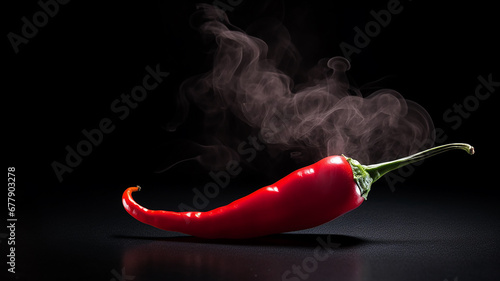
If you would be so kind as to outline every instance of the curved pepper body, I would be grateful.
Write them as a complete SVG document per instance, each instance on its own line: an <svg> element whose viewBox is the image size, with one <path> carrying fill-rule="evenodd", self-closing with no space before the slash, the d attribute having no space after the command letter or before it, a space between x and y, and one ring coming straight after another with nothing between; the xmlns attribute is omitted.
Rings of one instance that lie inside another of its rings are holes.
<svg viewBox="0 0 500 281"><path fill-rule="evenodd" d="M173 231L204 238L248 238L298 230L314 227L327 222L359 206L364 200L353 178L353 172L351 166L343 156L331 156L323 159L314 164L300 169L288 175L272 185L263 187L250 194L227 205L205 212L180 212L148 210L135 202L132 197L132 192L137 191L137 187L128 188L124 193L122 198L123 204L128 213L142 222L167 231Z"/></svg>
<svg viewBox="0 0 500 281"><path fill-rule="evenodd" d="M298 170L288 175L274 184L262 188L225 206L206 212L180 212L148 210L135 202L132 197L132 193L140 189L139 187L130 187L123 194L122 201L126 211L139 221L167 231L174 231L205 238L248 238L298 230L314 227L327 222L361 205L371 188L371 184L388 172L447 151L459 149L474 155L474 147L464 143L452 143L431 148L403 158L381 163L369 165L362 165L354 159L342 156L332 156L324 158L316 163Z"/></svg>

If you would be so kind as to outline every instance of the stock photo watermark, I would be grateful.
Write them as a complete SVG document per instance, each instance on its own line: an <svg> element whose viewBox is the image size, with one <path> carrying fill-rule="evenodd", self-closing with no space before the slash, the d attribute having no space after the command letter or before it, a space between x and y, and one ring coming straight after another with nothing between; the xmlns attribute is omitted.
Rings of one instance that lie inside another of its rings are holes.
<svg viewBox="0 0 500 281"><path fill-rule="evenodd" d="M292 264L291 269L285 270L280 278L284 281L294 281L307 280L310 276L312 274L318 270L320 263L325 261L329 258L334 254L334 249L337 249L342 245L338 243L333 243L331 240L331 235L328 235L326 241L320 237L317 238L318 245L313 251L312 255L306 257L298 264Z"/></svg>
<svg viewBox="0 0 500 281"><path fill-rule="evenodd" d="M115 117L111 118L106 117L101 119L98 123L97 127L90 129L81 129L82 139L74 145L66 145L65 149L66 155L63 161L52 161L51 166L59 182L63 182L64 175L72 172L82 163L83 159L91 154L103 141L106 135L110 134L115 130L117 122L125 120L130 114L132 110L137 108L141 102L144 102L150 92L156 89L170 73L162 71L158 63L155 67L145 66L146 74L143 76L142 83L133 87L128 94L122 93L119 98L112 101L109 108Z"/></svg>
<svg viewBox="0 0 500 281"><path fill-rule="evenodd" d="M192 206L182 203L178 204L178 208L181 212L186 211L197 211L205 208L210 204L210 199L214 199L219 195L221 190L227 187L232 179L238 176L243 170L239 162L235 160L231 160L226 163L226 170L216 171L210 171L209 175L212 180L203 186L203 192L197 188L193 188L192 190L194 194L192 201ZM250 135L246 141L242 141L237 148L237 153L249 163L251 163L256 157L258 152L264 150L266 147L258 137ZM185 219L188 220L187 216Z"/></svg>
<svg viewBox="0 0 500 281"><path fill-rule="evenodd" d="M443 114L443 119L446 123L450 125L453 130L456 130L461 127L463 120L469 118L473 112L475 112L479 107L481 102L483 102L490 98L492 93L500 86L500 81L494 81L491 73L485 77L481 75L477 76L478 83L473 94L466 96L461 103L457 103L453 104L452 108L447 109Z"/></svg>
<svg viewBox="0 0 500 281"><path fill-rule="evenodd" d="M7 238L8 251L7 260L8 268L8 272L15 273L16 263L16 223L17 223L15 194L16 190L16 167L8 167L8 176L7 181L8 185L7 194L7 205L8 217L6 221L8 233L6 234L1 233L1 238Z"/></svg>
<svg viewBox="0 0 500 281"><path fill-rule="evenodd" d="M114 277L109 280L111 281L127 281L134 280L135 278L135 276L131 275L127 275L125 271L125 267L122 267L121 272L116 271L118 270L113 269L112 268L111 273Z"/></svg>
<svg viewBox="0 0 500 281"><path fill-rule="evenodd" d="M11 32L7 33L7 37L12 47L15 54L19 53L20 49L19 49L22 44L26 45L32 39L38 34L40 29L46 26L50 20L56 16L59 12L62 6L68 4L71 0L49 0L45 1L41 0L37 2L40 9L37 11L29 18L24 15L21 19L22 25L19 33Z"/></svg>
<svg viewBox="0 0 500 281"><path fill-rule="evenodd" d="M455 103L449 108L445 110L442 117L444 122L451 127L452 130L457 130L463 125L463 120L471 117L473 112L478 110L481 102L484 102L492 96L492 95L500 85L500 81L493 80L493 74L491 73L485 76L479 75L477 78L478 83L475 88L474 93L465 97L461 103ZM402 183L415 172L415 167L423 163L421 162L417 162L408 165L386 175L385 178L388 185L392 192L395 192L396 186L398 183ZM446 131L442 128L435 128L435 134L436 138L434 142L435 145L439 145L444 144L448 137ZM429 144L433 144L431 140L428 140ZM425 142L421 144L422 148L426 143Z"/></svg>
<svg viewBox="0 0 500 281"><path fill-rule="evenodd" d="M193 188L192 190L194 194L191 206L181 202L178 206L179 211L184 212L184 211L195 212L205 209L210 204L210 199L214 199L219 195L221 190L227 187L232 179L236 178L243 170L239 162L234 160L231 160L226 163L226 169L221 171L210 171L209 175L212 180L203 186L203 192L197 188ZM239 143L237 147L237 152L247 163L251 163L256 158L258 153L266 149L266 141L262 138L266 138L274 134L278 134L287 128L287 120L293 116L277 111L273 113L274 122L270 122L270 126L256 136L252 135L248 136L246 140ZM189 215L183 218L189 223Z"/></svg>
<svg viewBox="0 0 500 281"><path fill-rule="evenodd" d="M382 9L378 11L372 10L371 9L370 14L373 19L365 24L363 28L356 26L353 29L355 33L352 44L350 44L344 41L340 43L340 48L342 53L345 58L351 61L352 55L356 54L360 54L362 50L370 44L371 40L378 36L382 31L382 29L387 27L391 23L393 16L401 13L404 8L399 0L388 0L386 9Z"/></svg>

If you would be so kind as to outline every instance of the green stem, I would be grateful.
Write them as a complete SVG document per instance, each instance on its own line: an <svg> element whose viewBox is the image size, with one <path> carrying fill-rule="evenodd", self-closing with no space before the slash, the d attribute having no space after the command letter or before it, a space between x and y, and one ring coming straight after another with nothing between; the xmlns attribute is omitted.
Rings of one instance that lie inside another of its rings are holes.
<svg viewBox="0 0 500 281"><path fill-rule="evenodd" d="M406 157L391 161L369 165L363 165L351 158L346 157L347 161L350 163L353 170L354 178L360 189L362 195L366 200L367 195L371 188L371 184L387 173L409 164L417 162L447 151L458 149L464 150L470 154L474 154L474 149L471 145L462 143L452 143L431 148L415 154Z"/></svg>

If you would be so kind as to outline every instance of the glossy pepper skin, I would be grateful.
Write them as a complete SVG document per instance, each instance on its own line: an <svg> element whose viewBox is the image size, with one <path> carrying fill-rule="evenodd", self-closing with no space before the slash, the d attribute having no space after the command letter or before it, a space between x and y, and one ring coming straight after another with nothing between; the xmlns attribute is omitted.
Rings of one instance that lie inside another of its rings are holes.
<svg viewBox="0 0 500 281"><path fill-rule="evenodd" d="M122 197L122 202L126 211L139 221L167 231L173 231L203 238L229 238L236 239L256 237L279 233L311 228L325 223L360 206L365 199L373 182L388 172L403 166L452 149L463 149L473 155L474 149L468 144L449 144L427 150L411 156L388 162L365 166L350 158L343 156L330 156L290 174L273 184L259 189L252 193L229 204L206 212L178 212L158 210L149 210L136 203L131 196L133 192L140 190L140 187L131 187L125 190Z"/></svg>
<svg viewBox="0 0 500 281"><path fill-rule="evenodd" d="M137 186L128 188L123 195L123 204L128 213L140 221L164 230L179 232L203 238L248 238L315 227L331 220L359 206L364 200L359 189L353 179L353 173L350 165L344 156L332 156L323 159L316 163L293 172L272 185L263 187L250 194L227 205L205 212L186 212L152 211L146 209L137 204L132 198L131 193L138 190Z"/></svg>

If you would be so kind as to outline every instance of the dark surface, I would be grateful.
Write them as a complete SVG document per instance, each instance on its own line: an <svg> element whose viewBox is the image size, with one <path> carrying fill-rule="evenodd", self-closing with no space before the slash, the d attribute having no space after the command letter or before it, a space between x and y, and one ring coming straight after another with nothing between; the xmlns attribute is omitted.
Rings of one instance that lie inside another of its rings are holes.
<svg viewBox="0 0 500 281"><path fill-rule="evenodd" d="M357 209L327 224L308 230L245 240L205 240L159 230L136 221L121 208L120 193L98 192L95 186L89 186L81 198L64 202L37 202L44 211L21 216L18 244L18 276L23 280L86 280L90 279L111 280L118 272L126 280L296 280L291 277L314 280L498 280L500 273L498 262L500 257L499 218L500 210L494 199L479 196L465 197L461 194L443 194L437 191L427 194L410 191L417 187L400 186L395 193L386 192L380 184L365 203ZM188 198L189 194L168 197L168 192L155 192L152 186L134 195L138 201L146 206L164 205L166 209L174 209L180 198ZM231 186L217 198L217 202L224 202L241 195ZM306 267L299 273L284 274L287 270L291 271L297 266Z"/></svg>
<svg viewBox="0 0 500 281"><path fill-rule="evenodd" d="M3 104L5 109L4 146L7 167L16 166L16 274L7 273L7 221L0 223L0 244L1 280L61 280L283 280L283 273L286 280L500 280L500 229L497 159L498 86L494 87L489 97L475 104L473 99L480 75L500 82L498 67L497 8L477 2L453 4L417 1L400 1L404 8L359 54L353 55L348 76L353 86L363 88L367 95L380 88L394 89L426 109L437 128L442 129L441 142L470 142L476 149L476 155L470 156L461 151L439 156L420 165L397 171L376 183L368 201L357 209L334 221L310 230L242 241L208 241L161 231L136 221L123 210L120 199L125 188L139 184L145 188L134 197L150 209L178 210L180 202L193 206L193 188L202 189L210 180L209 171L219 171L221 167L203 167L194 161L185 161L164 173L154 173L178 161L197 156L203 141L214 137L203 131L204 115L195 106L191 107L185 123L175 132L168 132L168 125L175 115L185 113L175 100L182 81L211 69L211 52L190 19L196 7L192 1L148 1L124 3L97 3L73 1L59 7L58 13L15 53L5 34L22 33L23 17L30 18L40 9L38 1L10 1L6 7L4 41L5 50ZM256 21L269 18L283 22L302 57L300 68L304 72L321 59L340 55L340 42L352 43L355 27L363 27L372 20L369 12L386 8L389 1L244 1L228 15L230 22L244 30ZM242 171L204 210L225 204L277 179L304 165L296 163L286 151L274 155L271 146L265 146L251 163L240 161ZM65 163L66 147L76 147L84 138L81 131L96 129L103 118L111 118L116 128L77 165L59 181L51 165L56 161ZM145 67L158 65L170 75L121 121L110 109L110 105L141 82L146 72ZM246 141L250 130L239 122L227 128L233 145ZM453 121L444 118L444 113L466 102L471 110L454 116ZM332 249L319 251L320 241L330 241ZM296 267L303 265L312 272L298 273ZM7 201L5 188L0 197Z"/></svg>

